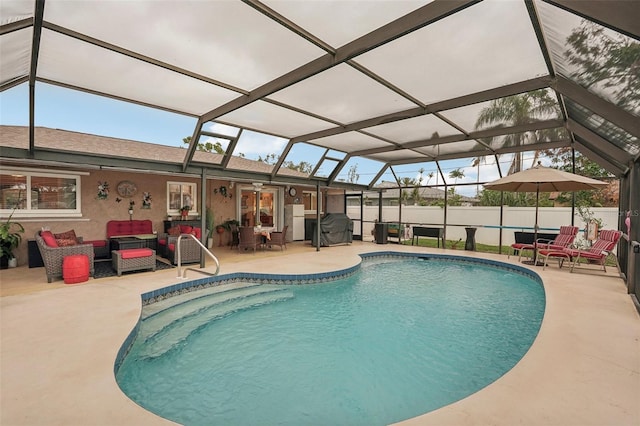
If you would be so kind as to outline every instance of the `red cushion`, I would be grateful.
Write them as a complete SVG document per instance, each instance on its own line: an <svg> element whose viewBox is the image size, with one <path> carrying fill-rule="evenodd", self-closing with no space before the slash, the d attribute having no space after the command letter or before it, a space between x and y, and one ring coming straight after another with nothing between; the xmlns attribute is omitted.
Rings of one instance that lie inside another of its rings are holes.
<svg viewBox="0 0 640 426"><path fill-rule="evenodd" d="M202 233L201 228L192 228L194 229L191 232L199 241L201 238Z"/></svg>
<svg viewBox="0 0 640 426"><path fill-rule="evenodd" d="M592 260L600 260L604 258L606 254L599 253L595 253L587 251L571 250L567 250L565 251L571 255L571 256L576 257L579 255L582 258L584 258Z"/></svg>
<svg viewBox="0 0 640 426"><path fill-rule="evenodd" d="M567 251L563 251L561 247L559 250L549 249L540 249L538 253L543 256L554 257L562 257L566 258L572 255Z"/></svg>
<svg viewBox="0 0 640 426"><path fill-rule="evenodd" d="M107 243L107 241L105 240L91 240L89 241L84 241L84 244L91 244L95 247L106 247Z"/></svg>
<svg viewBox="0 0 640 426"><path fill-rule="evenodd" d="M176 244L172 243L168 245L168 249L171 251L175 251L175 245Z"/></svg>
<svg viewBox="0 0 640 426"><path fill-rule="evenodd" d="M181 232L180 228L181 227L177 225L168 229L167 233L171 236L179 236Z"/></svg>
<svg viewBox="0 0 640 426"><path fill-rule="evenodd" d="M192 233L193 229L193 227L188 225L180 225L180 232L186 234L188 234Z"/></svg>
<svg viewBox="0 0 640 426"><path fill-rule="evenodd" d="M43 239L46 245L50 247L58 247L58 244L54 236L51 232L52 231L41 231L40 235Z"/></svg>
<svg viewBox="0 0 640 426"><path fill-rule="evenodd" d="M151 249L147 248L139 248L135 249L132 249L120 250L121 255L122 259L127 259L145 257L151 256L153 255L153 251Z"/></svg>
<svg viewBox="0 0 640 426"><path fill-rule="evenodd" d="M114 220L107 222L107 239L116 236L130 235L151 234L153 233L153 224L151 220Z"/></svg>
<svg viewBox="0 0 640 426"><path fill-rule="evenodd" d="M515 243L511 245L511 248L518 250L523 249L523 247L530 246L530 244L520 243Z"/></svg>
<svg viewBox="0 0 640 426"><path fill-rule="evenodd" d="M538 246L548 250L555 251L559 251L561 252L565 247L566 246L551 244L539 244Z"/></svg>
<svg viewBox="0 0 640 426"><path fill-rule="evenodd" d="M159 239L158 242L159 245L166 245L167 241L166 239Z"/></svg>

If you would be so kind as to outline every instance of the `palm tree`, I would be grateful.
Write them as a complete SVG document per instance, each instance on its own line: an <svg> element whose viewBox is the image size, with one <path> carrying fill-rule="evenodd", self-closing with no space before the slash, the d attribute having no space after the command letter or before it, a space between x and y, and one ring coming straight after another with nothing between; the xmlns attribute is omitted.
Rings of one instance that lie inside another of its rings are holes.
<svg viewBox="0 0 640 426"><path fill-rule="evenodd" d="M415 182L413 178L404 177L400 179L400 186L406 186L404 187L412 186L416 183ZM400 195L400 203L404 202L406 205L408 201L411 198L409 194L406 190L402 189Z"/></svg>
<svg viewBox="0 0 640 426"><path fill-rule="evenodd" d="M453 179L455 179L454 184L456 184L458 179L460 178L464 178L464 172L459 168L453 170L449 173L449 177Z"/></svg>
<svg viewBox="0 0 640 426"><path fill-rule="evenodd" d="M521 94L493 100L490 105L482 109L477 119L475 127L478 129L486 125L490 125L494 128L501 128L521 125L540 120L558 117L560 112L557 102L546 90L541 89ZM544 129L482 139L489 145L502 137L502 147L511 147L524 146L528 140L536 142L554 140L560 136L562 129ZM514 155L508 174L516 173L522 169L522 162L521 153L517 151ZM535 164L541 151L535 151L533 163Z"/></svg>
<svg viewBox="0 0 640 426"><path fill-rule="evenodd" d="M479 197L480 192L479 188L480 174L480 166L481 162L486 164L486 156L480 156L482 157L477 157L473 158L471 166L473 167L477 167L477 175L476 196Z"/></svg>
<svg viewBox="0 0 640 426"><path fill-rule="evenodd" d="M426 184L428 185L430 181L434 176L435 174L434 172L430 172L427 176L428 177L427 182Z"/></svg>
<svg viewBox="0 0 640 426"><path fill-rule="evenodd" d="M457 184L457 180L461 178L464 178L464 173L460 168L456 168L449 173L449 177L453 179L455 179L454 182L454 186L451 190L452 195L455 195L455 184Z"/></svg>

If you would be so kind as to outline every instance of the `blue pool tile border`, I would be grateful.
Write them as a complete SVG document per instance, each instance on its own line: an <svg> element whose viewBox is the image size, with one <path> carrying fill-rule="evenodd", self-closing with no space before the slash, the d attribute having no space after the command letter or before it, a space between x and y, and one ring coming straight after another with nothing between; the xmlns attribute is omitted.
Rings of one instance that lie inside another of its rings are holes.
<svg viewBox="0 0 640 426"><path fill-rule="evenodd" d="M384 251L380 252L364 253L360 255L363 261L370 261L379 258L418 258L428 260L432 259L437 260L488 266L522 275L532 279L542 286L543 282L539 275L533 271L524 267L518 265L508 264L500 261L455 255L445 254L417 253L405 252Z"/></svg>
<svg viewBox="0 0 640 426"><path fill-rule="evenodd" d="M341 270L320 273L302 274L263 274L239 272L187 281L141 294L142 306L147 305L178 295L206 288L241 282L245 282L261 284L288 285L303 285L320 283L333 281L347 277L355 273L360 268L360 264Z"/></svg>

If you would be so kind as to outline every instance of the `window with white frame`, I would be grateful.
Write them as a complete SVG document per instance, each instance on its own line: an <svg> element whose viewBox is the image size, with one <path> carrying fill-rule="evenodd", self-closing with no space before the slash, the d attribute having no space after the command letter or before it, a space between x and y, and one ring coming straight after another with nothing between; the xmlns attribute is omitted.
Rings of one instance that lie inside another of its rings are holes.
<svg viewBox="0 0 640 426"><path fill-rule="evenodd" d="M180 214L180 210L184 207L189 205L189 214L193 215L198 214L197 209L197 184L193 183L179 182L167 182L167 214Z"/></svg>
<svg viewBox="0 0 640 426"><path fill-rule="evenodd" d="M53 217L58 216L65 217L81 215L80 183L81 179L79 174L74 174L47 172L42 172L32 169L4 168L0 173L0 214L6 216L14 212L14 216L25 217Z"/></svg>

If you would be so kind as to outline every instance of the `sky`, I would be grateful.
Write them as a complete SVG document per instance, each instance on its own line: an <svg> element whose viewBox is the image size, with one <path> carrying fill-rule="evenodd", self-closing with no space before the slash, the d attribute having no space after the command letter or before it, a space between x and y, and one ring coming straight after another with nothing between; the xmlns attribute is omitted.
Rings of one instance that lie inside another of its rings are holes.
<svg viewBox="0 0 640 426"><path fill-rule="evenodd" d="M35 118L36 126L60 129L173 146L183 146L182 139L192 135L196 122L196 118L180 115L42 83L37 83ZM28 86L23 84L0 93L0 125L28 125ZM236 149L248 158L253 159L282 151L287 143L286 139L245 130ZM440 165L446 177L452 169L461 168L465 178L457 179L457 183L476 182L480 170L480 180L487 182L500 177L493 157L486 157L479 168L471 166L472 159L442 161ZM438 175L434 162L395 167L396 174L399 178L406 177L417 179L420 175L419 171L423 168L423 184L442 184L442 179ZM324 150L304 143L292 151L289 158L296 163L301 161L313 162ZM358 164L359 183L369 182L377 173L376 164L368 165L364 162ZM208 126L205 130L231 135L235 133L234 128L218 124ZM459 187L455 190L462 195L476 196L476 185ZM504 156L499 159L504 173L509 168L510 156ZM381 180L391 181L394 177L387 171ZM348 163L342 172L346 173L350 166ZM430 172L434 172L434 178L427 178ZM532 166L525 163L525 168Z"/></svg>

